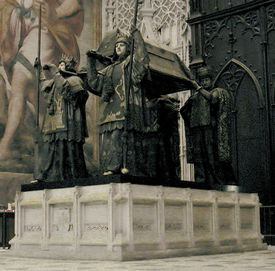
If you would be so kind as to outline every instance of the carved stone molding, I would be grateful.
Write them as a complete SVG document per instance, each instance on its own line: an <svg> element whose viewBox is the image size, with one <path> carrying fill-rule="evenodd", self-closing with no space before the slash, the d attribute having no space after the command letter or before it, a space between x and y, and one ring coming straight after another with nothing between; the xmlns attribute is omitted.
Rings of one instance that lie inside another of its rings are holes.
<svg viewBox="0 0 275 271"><path fill-rule="evenodd" d="M13 256L34 257L87 260L132 260L203 254L222 253L230 251L240 252L252 250L266 249L266 245L262 241L263 237L260 232L259 203L258 194L234 193L236 198L232 198L232 192L210 191L186 188L178 188L144 185L135 185L128 183L112 183L114 184L83 186L79 188L81 205L79 210L76 205L78 203L74 200L75 188L52 189L48 199L45 205L32 203L43 199L43 190L22 192L21 198L17 197L15 204L15 218L18 224L15 233L15 237L10 241ZM109 192L111 189L121 195L127 191L131 194L128 201L117 203ZM42 234L46 227L49 233L43 241ZM47 219L47 214L48 205L51 213ZM46 219L49 223L43 224Z"/></svg>

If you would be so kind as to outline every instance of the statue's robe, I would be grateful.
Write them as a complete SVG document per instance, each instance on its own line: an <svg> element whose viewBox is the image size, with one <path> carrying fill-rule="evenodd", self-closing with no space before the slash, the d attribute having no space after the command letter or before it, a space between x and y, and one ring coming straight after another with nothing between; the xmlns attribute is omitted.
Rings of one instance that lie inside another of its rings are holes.
<svg viewBox="0 0 275 271"><path fill-rule="evenodd" d="M230 165L232 159L231 150L231 114L232 100L228 91L221 88L215 88L210 91L211 99L207 100L201 93L197 92L189 98L181 109L180 112L184 120L186 136L187 152L187 159L188 163L194 163L195 167L195 177L196 181L210 183L208 184L222 183L226 182L220 168L230 168L229 163ZM230 174L230 178L233 178L233 174Z"/></svg>
<svg viewBox="0 0 275 271"><path fill-rule="evenodd" d="M87 136L88 137L85 113L85 105L88 97L88 93L83 87L83 82L78 76L62 72L58 73L50 80L43 81L41 90L44 94L47 102L47 108L42 126L42 137L43 145L40 154L41 157L40 172L36 179L48 181L64 181L70 179L83 178L87 176L83 150L83 145Z"/></svg>

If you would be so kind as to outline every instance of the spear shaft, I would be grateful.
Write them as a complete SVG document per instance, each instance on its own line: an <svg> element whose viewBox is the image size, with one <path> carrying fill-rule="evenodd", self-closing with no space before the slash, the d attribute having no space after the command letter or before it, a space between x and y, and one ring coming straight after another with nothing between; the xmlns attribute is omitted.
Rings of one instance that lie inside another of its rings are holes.
<svg viewBox="0 0 275 271"><path fill-rule="evenodd" d="M41 26L41 5L40 3L39 10L39 18L38 35L38 42L37 67L37 85L36 102L36 127L39 131L39 115L40 107L39 109L40 93L40 81L41 63Z"/></svg>
<svg viewBox="0 0 275 271"><path fill-rule="evenodd" d="M125 97L126 105L125 112L126 110L125 122L124 129L125 137L125 141L123 151L123 168L126 169L125 173L128 173L127 166L127 162L128 142L128 136L129 108L129 98L132 80L133 61L134 53L134 41L135 43L132 33L130 37L131 45L130 51L129 70L128 79L127 81ZM138 10L139 0L136 0L135 5L133 23L134 27L136 27Z"/></svg>
<svg viewBox="0 0 275 271"><path fill-rule="evenodd" d="M34 167L34 179L36 179L39 174L39 142L40 138L39 125L39 120L40 110L39 106L40 100L40 83L41 63L41 5L40 3L38 17L39 21L38 28L38 45L37 58L35 62L35 66L37 70L36 94L36 110L35 115L36 113L35 120L35 137L34 154L34 158L35 162Z"/></svg>

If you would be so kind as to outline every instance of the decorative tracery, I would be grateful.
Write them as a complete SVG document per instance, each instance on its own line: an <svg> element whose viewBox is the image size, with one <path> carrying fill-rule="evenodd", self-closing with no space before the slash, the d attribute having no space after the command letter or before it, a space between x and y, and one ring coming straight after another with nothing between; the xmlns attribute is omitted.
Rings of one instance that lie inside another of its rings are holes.
<svg viewBox="0 0 275 271"><path fill-rule="evenodd" d="M122 30L129 30L134 16L134 9L136 0L119 0L121 1L117 1L116 8L117 27ZM140 15L140 12L138 12L138 16L139 14L137 21L138 26L139 26L142 19ZM143 6L139 5L139 9L141 9L141 7Z"/></svg>
<svg viewBox="0 0 275 271"><path fill-rule="evenodd" d="M179 20L185 21L185 15L186 2L181 0L154 0L156 1L152 1L152 6L155 11L155 13L153 19L153 23L156 29L159 29L163 27L169 27L170 25L177 24Z"/></svg>
<svg viewBox="0 0 275 271"><path fill-rule="evenodd" d="M171 47L172 50L176 48L181 48L186 41L186 34L188 27L185 19L188 13L187 6L187 0L143 0L139 7L137 22L138 29L144 29L142 34L146 37L159 43ZM105 20L105 32L119 28L123 31L128 32L132 23L134 15L134 8L136 0L105 0L105 9L103 9ZM182 51L178 50L176 52L182 55Z"/></svg>
<svg viewBox="0 0 275 271"><path fill-rule="evenodd" d="M267 12L266 10L267 16L267 30L268 32L273 31L275 30L275 5L270 5L272 6L267 7Z"/></svg>

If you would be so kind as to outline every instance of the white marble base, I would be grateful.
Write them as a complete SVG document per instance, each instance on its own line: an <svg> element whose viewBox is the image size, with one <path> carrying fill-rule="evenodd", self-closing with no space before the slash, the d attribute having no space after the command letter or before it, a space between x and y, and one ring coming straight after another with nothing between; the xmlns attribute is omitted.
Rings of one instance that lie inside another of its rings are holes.
<svg viewBox="0 0 275 271"><path fill-rule="evenodd" d="M225 192L180 188L174 188L158 186L136 185L128 183L122 184L112 184L23 192L18 192L16 198L15 237L10 241L13 254L19 256L71 259L94 259L123 260L142 259L201 254L207 254L254 250L266 248L262 241L259 223L259 202L257 194L245 194L233 192Z"/></svg>

